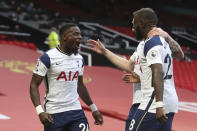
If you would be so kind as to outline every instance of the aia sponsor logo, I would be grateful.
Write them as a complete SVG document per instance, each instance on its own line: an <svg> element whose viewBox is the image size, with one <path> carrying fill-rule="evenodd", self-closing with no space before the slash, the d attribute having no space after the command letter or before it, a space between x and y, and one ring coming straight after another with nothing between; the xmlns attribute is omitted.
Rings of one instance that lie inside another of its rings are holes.
<svg viewBox="0 0 197 131"><path fill-rule="evenodd" d="M79 72L77 71L75 72L69 71L68 75L63 71L62 71L57 78L57 80L64 79L66 81L73 81L74 79L78 79Z"/></svg>

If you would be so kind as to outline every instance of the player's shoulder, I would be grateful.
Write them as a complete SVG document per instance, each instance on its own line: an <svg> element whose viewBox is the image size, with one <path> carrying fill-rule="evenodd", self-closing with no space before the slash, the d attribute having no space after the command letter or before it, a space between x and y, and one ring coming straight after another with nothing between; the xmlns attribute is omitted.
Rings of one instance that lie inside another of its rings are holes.
<svg viewBox="0 0 197 131"><path fill-rule="evenodd" d="M136 49L131 56L136 56L137 54L137 49Z"/></svg>
<svg viewBox="0 0 197 131"><path fill-rule="evenodd" d="M57 48L52 48L54 49L51 49L45 52L47 54L50 56L58 54L57 52L58 52Z"/></svg>
<svg viewBox="0 0 197 131"><path fill-rule="evenodd" d="M49 67L51 62L51 57L52 57L57 54L57 50L58 49L55 48L51 49L45 52L41 55L39 59L41 59L39 60L43 62L42 63L46 64L44 65L49 65L46 67Z"/></svg>
<svg viewBox="0 0 197 131"><path fill-rule="evenodd" d="M144 55L146 56L149 50L156 46L163 46L163 38L157 35L155 36L154 36L146 41L144 47Z"/></svg>
<svg viewBox="0 0 197 131"><path fill-rule="evenodd" d="M48 54L46 53L48 52L44 52L40 57L39 59L48 69L50 66L50 58Z"/></svg>
<svg viewBox="0 0 197 131"><path fill-rule="evenodd" d="M73 54L73 57L80 59L83 59L83 56L79 53L75 54Z"/></svg>

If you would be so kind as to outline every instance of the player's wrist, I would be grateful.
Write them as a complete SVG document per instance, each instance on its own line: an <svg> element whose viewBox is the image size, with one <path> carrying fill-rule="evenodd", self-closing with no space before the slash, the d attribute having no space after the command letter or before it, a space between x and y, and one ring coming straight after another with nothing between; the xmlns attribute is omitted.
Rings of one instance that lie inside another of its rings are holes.
<svg viewBox="0 0 197 131"><path fill-rule="evenodd" d="M89 106L90 110L93 112L97 111L98 110L95 104L94 103L90 105Z"/></svg>
<svg viewBox="0 0 197 131"><path fill-rule="evenodd" d="M105 57L107 55L108 49L107 49L104 47L102 51L102 53Z"/></svg>
<svg viewBox="0 0 197 131"><path fill-rule="evenodd" d="M156 104L156 108L159 108L164 106L163 101L157 101Z"/></svg>
<svg viewBox="0 0 197 131"><path fill-rule="evenodd" d="M38 116L39 115L44 112L44 111L41 105L37 105L39 106L36 106L36 110Z"/></svg>

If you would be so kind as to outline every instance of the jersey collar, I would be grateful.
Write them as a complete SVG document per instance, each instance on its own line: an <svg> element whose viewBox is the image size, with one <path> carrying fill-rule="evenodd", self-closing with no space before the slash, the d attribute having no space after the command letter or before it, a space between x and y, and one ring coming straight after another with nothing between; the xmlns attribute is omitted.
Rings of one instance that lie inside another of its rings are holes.
<svg viewBox="0 0 197 131"><path fill-rule="evenodd" d="M70 55L62 51L59 47L58 45L56 48L56 49L62 53L68 56L69 56L73 55L71 53Z"/></svg>

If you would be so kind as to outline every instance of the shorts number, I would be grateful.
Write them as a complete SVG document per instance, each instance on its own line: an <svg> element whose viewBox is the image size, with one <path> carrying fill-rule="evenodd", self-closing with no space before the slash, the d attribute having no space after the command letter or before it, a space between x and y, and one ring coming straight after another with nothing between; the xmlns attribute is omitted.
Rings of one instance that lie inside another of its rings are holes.
<svg viewBox="0 0 197 131"><path fill-rule="evenodd" d="M172 63L172 62L171 58L169 54L167 54L164 60L164 63L168 63L168 68L165 76L164 79L171 79L172 77L173 76L168 74L170 67Z"/></svg>
<svg viewBox="0 0 197 131"><path fill-rule="evenodd" d="M79 128L82 128L82 131L89 131L89 128L87 123L87 129L86 129L86 125L84 123L79 124ZM85 129L86 129L86 130Z"/></svg>
<svg viewBox="0 0 197 131"><path fill-rule="evenodd" d="M133 127L134 127L135 121L133 118L130 124L129 129L131 131L132 131Z"/></svg>

